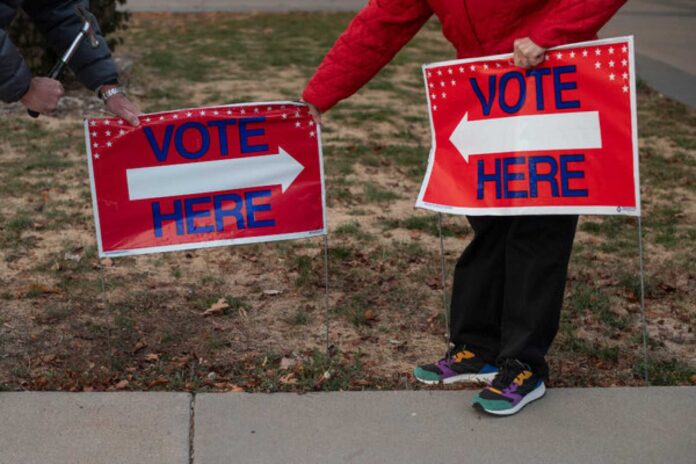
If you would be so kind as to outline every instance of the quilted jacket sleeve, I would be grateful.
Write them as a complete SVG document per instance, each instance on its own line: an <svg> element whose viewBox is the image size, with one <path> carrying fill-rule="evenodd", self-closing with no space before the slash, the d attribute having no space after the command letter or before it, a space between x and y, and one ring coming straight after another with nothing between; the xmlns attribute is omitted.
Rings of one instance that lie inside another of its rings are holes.
<svg viewBox="0 0 696 464"><path fill-rule="evenodd" d="M303 99L313 104L322 112L331 108L339 101L352 95L370 80L383 67L392 59L395 55L420 29L433 13L426 0L370 0L368 4L353 20L347 29L339 38L323 60L304 92Z"/></svg>
<svg viewBox="0 0 696 464"><path fill-rule="evenodd" d="M618 10L627 0L555 0L556 5L551 8L543 20L530 35L531 40L540 46L546 48L585 40L589 37L594 37L601 28Z"/></svg>
<svg viewBox="0 0 696 464"><path fill-rule="evenodd" d="M24 60L4 30L0 28L0 100L8 103L18 101L25 94L29 87L31 79L31 73Z"/></svg>
<svg viewBox="0 0 696 464"><path fill-rule="evenodd" d="M48 42L57 53L62 54L70 45L82 26L81 21L75 10L76 6L81 5L85 7L89 7L89 0L25 0L22 7L32 19L46 34L48 38ZM69 66L83 84L91 90L96 90L100 85L117 80L118 76L115 64L111 58L111 53L101 32L97 26L96 31L99 42L98 48L92 48L88 40L84 40L71 60Z"/></svg>

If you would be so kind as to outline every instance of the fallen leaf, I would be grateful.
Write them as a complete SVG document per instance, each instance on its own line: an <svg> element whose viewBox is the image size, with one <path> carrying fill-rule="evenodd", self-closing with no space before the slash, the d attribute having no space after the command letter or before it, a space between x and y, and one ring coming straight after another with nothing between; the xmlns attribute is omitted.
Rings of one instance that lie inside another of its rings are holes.
<svg viewBox="0 0 696 464"><path fill-rule="evenodd" d="M82 258L82 254L81 253L67 252L64 255L64 260L72 261L76 262L80 262Z"/></svg>
<svg viewBox="0 0 696 464"><path fill-rule="evenodd" d="M221 314L224 310L229 308L231 306L227 303L225 298L221 298L202 314L204 317Z"/></svg>
<svg viewBox="0 0 696 464"><path fill-rule="evenodd" d="M287 370L295 366L296 362L297 361L291 358L283 357L280 362L280 369L283 370Z"/></svg>
<svg viewBox="0 0 696 464"><path fill-rule="evenodd" d="M155 362L159 361L160 357L158 354L154 353L149 353L144 356L145 360L149 362Z"/></svg>
<svg viewBox="0 0 696 464"><path fill-rule="evenodd" d="M34 283L27 287L23 292L25 295L30 294L60 294L61 290L55 287L51 287L41 284Z"/></svg>
<svg viewBox="0 0 696 464"><path fill-rule="evenodd" d="M101 266L105 268L109 268L113 266L113 260L110 258L106 258L101 260Z"/></svg>
<svg viewBox="0 0 696 464"><path fill-rule="evenodd" d="M373 310L369 309L367 309L364 313L364 319L368 321L377 321L377 316Z"/></svg>
<svg viewBox="0 0 696 464"><path fill-rule="evenodd" d="M291 372L286 375L281 377L280 378L279 380L281 384L288 385L294 385L298 383L298 380L295 378L294 373Z"/></svg>
<svg viewBox="0 0 696 464"><path fill-rule="evenodd" d="M268 290L264 290L263 293L264 295L273 296L279 295L282 294L282 290L270 289Z"/></svg>
<svg viewBox="0 0 696 464"><path fill-rule="evenodd" d="M146 347L147 347L147 343L143 340L139 340L134 346L133 351L134 354L140 351Z"/></svg>
<svg viewBox="0 0 696 464"><path fill-rule="evenodd" d="M113 387L117 390L122 390L126 388L129 384L129 381L127 380L123 380L119 382Z"/></svg>
<svg viewBox="0 0 696 464"><path fill-rule="evenodd" d="M243 388L237 385L228 382L224 382L222 383L215 383L214 386L216 388L223 391L235 393L244 393L245 391Z"/></svg>

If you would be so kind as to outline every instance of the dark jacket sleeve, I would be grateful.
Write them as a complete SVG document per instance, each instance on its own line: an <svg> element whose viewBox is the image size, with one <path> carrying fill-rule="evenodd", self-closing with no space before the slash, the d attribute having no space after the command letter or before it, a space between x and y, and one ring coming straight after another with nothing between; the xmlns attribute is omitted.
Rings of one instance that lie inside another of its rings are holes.
<svg viewBox="0 0 696 464"><path fill-rule="evenodd" d="M79 5L89 7L89 0L79 0L59 1L53 0L26 0L22 7L42 31L46 33L50 45L58 54L63 55L81 29L82 23L74 8ZM71 69L82 83L91 90L95 90L101 85L111 81L115 81L118 77L116 66L111 57L111 53L97 25L96 31L99 42L98 48L92 48L88 39L83 41L69 64Z"/></svg>
<svg viewBox="0 0 696 464"><path fill-rule="evenodd" d="M25 94L29 87L31 80L31 73L26 63L4 30L0 28L0 100L8 103L18 101Z"/></svg>

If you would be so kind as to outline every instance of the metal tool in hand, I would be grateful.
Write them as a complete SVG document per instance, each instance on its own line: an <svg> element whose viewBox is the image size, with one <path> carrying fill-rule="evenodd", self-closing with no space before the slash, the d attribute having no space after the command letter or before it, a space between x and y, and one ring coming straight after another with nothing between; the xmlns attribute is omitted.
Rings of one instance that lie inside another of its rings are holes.
<svg viewBox="0 0 696 464"><path fill-rule="evenodd" d="M99 42L96 35L94 25L95 23L93 15L82 6L78 6L76 10L83 23L82 27L70 46L59 60L53 67L49 73L48 77L58 80L62 75L66 67L85 38L89 39L91 47L95 48L99 46ZM39 117L39 113L29 109L28 113L31 117L35 118Z"/></svg>

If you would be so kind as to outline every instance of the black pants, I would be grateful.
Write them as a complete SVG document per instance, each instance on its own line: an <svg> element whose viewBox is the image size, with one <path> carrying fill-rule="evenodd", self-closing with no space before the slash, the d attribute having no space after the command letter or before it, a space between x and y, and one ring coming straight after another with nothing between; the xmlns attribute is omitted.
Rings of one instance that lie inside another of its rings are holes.
<svg viewBox="0 0 696 464"><path fill-rule="evenodd" d="M474 239L463 253L455 266L450 325L451 341L456 344L464 344L489 362L495 362L507 358L515 358L530 365L537 374L547 378L548 372L545 356L558 330L569 259L571 253L578 216L467 217L475 232Z"/></svg>

